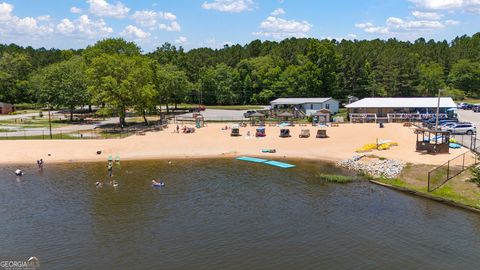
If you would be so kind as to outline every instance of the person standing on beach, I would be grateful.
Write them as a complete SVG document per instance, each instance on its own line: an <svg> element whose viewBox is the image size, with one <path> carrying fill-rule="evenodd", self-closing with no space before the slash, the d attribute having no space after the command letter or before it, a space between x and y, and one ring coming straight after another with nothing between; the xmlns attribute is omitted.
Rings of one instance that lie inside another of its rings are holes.
<svg viewBox="0 0 480 270"><path fill-rule="evenodd" d="M179 133L179 129L180 129L179 125L177 123L176 129L177 133Z"/></svg>

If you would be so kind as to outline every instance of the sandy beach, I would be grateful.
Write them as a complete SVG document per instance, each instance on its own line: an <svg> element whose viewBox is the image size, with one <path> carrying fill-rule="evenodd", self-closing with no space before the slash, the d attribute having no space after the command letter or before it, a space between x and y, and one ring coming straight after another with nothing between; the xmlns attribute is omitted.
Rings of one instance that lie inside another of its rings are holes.
<svg viewBox="0 0 480 270"><path fill-rule="evenodd" d="M451 149L450 154L431 155L415 152L415 145L416 137L412 128L404 127L400 124L387 124L382 130L376 124L344 124L337 127L327 127L328 139L319 139L315 138L317 128L310 126L298 126L290 127L292 138L279 138L280 127L266 127L267 138L246 137L247 131L254 135L256 127L241 128L242 137L230 137L230 130L221 130L226 124L210 124L206 127L199 129L193 134L174 133L175 125L171 125L165 131L148 133L143 136L136 135L124 139L102 140L38 140L16 141L0 141L0 147L3 153L0 157L0 164L21 164L34 163L42 157L47 163L106 161L109 156L118 156L123 160L168 159L224 157L234 157L244 155L266 157L273 159L292 158L310 159L328 161L337 161L359 155L354 151L368 143L375 143L377 139L382 140L391 140L399 143L399 146L383 151L374 150L371 154L412 163L438 165L468 150L465 149ZM304 139L298 138L301 129L310 129L312 137ZM262 153L261 149L276 149L276 153ZM102 155L96 155L98 150L102 151Z"/></svg>

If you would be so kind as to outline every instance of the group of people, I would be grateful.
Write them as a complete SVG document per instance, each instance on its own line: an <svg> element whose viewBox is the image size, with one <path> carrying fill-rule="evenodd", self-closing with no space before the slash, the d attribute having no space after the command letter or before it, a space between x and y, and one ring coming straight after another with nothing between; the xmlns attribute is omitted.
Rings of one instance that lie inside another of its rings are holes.
<svg viewBox="0 0 480 270"><path fill-rule="evenodd" d="M182 132L183 133L193 133L195 132L195 128L191 127L189 127L185 126L185 125L180 128L180 127L178 124L176 127L176 133L180 133L180 129Z"/></svg>
<svg viewBox="0 0 480 270"><path fill-rule="evenodd" d="M43 159L39 159L38 161L37 159L37 165L40 170L42 170L44 165L44 163ZM24 174L24 172L20 169L16 169L15 171L15 175L18 176L23 176Z"/></svg>
<svg viewBox="0 0 480 270"><path fill-rule="evenodd" d="M110 178L113 177L113 165L112 161L108 161L107 168L108 175ZM115 180L111 180L110 183L114 188L118 187L118 182ZM99 181L98 180L95 184L95 185L97 188L101 188L103 187L103 183Z"/></svg>
<svg viewBox="0 0 480 270"><path fill-rule="evenodd" d="M113 177L113 165L112 161L109 161L107 165L107 171L110 178ZM152 186L155 187L165 187L165 183L162 181L152 180ZM116 180L112 180L108 183L115 188L116 188L120 185L118 183ZM103 182L99 181L98 180L95 184L95 185L97 188L101 188L104 186ZM171 161L169 161L169 164L171 164ZM43 165L43 160L42 163Z"/></svg>

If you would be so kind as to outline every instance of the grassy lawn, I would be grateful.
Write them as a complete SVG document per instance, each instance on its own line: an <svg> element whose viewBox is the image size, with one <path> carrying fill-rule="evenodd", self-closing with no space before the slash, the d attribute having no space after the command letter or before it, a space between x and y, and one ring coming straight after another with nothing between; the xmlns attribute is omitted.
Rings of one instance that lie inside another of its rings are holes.
<svg viewBox="0 0 480 270"><path fill-rule="evenodd" d="M456 101L454 102L459 103L467 103L476 104L480 103L480 99L474 98L465 98L467 99Z"/></svg>
<svg viewBox="0 0 480 270"><path fill-rule="evenodd" d="M427 192L427 172L431 166L421 165L413 165L409 164L397 179L374 179L380 182L399 187L405 188L440 198L450 200L462 204L480 209L480 188L476 185L468 180L470 177L470 173L468 170L451 180L439 188L432 192ZM443 176L435 176L435 178Z"/></svg>
<svg viewBox="0 0 480 270"><path fill-rule="evenodd" d="M338 113L333 116L336 117L343 117L345 121L347 119L348 113L348 109L346 108L340 108Z"/></svg>
<svg viewBox="0 0 480 270"><path fill-rule="evenodd" d="M26 136L27 137L22 136L2 137L0 137L0 140L43 140L50 139L48 132L44 132L46 133L44 135ZM75 134L53 134L51 139L58 140L77 139L79 139L79 137L74 135Z"/></svg>

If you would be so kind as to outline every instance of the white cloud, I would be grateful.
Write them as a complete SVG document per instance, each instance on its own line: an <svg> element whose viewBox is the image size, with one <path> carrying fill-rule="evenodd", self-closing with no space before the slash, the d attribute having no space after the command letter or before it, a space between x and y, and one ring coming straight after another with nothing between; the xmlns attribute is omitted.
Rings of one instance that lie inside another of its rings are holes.
<svg viewBox="0 0 480 270"><path fill-rule="evenodd" d="M307 33L311 30L312 26L308 21L287 20L279 17L278 16L286 13L282 8L280 12L278 9L272 12L272 16L270 16L260 24L261 31L252 33L255 35L260 36L271 37L277 39L281 39L289 37L306 37Z"/></svg>
<svg viewBox="0 0 480 270"><path fill-rule="evenodd" d="M419 20L404 20L399 18L393 17L389 17L386 22L386 26L387 25L389 29L409 30L416 29L420 29L427 30L443 28L445 27L445 24L439 21Z"/></svg>
<svg viewBox="0 0 480 270"><path fill-rule="evenodd" d="M352 34L345 35L347 36L339 37L323 37L323 39L334 40L334 39L338 41L345 40L354 40L358 37L356 36L358 35L350 33Z"/></svg>
<svg viewBox="0 0 480 270"><path fill-rule="evenodd" d="M165 30L171 32L177 32L181 31L181 28L177 21L174 21L168 24L163 24L163 23L159 25L159 28L163 30Z"/></svg>
<svg viewBox="0 0 480 270"><path fill-rule="evenodd" d="M186 45L184 44L188 43L188 39L186 37L182 36L178 37L175 41L175 43L181 45Z"/></svg>
<svg viewBox="0 0 480 270"><path fill-rule="evenodd" d="M88 38L95 38L104 37L109 35L113 33L113 29L107 26L104 20L101 19L97 21L93 20L92 20L87 16L89 15L83 15L75 21L75 29L78 34L82 35Z"/></svg>
<svg viewBox="0 0 480 270"><path fill-rule="evenodd" d="M147 27L153 30L158 26L160 29L161 25L159 25L161 20L170 21L170 24L168 25L164 23L162 24L164 25L162 29L166 29L167 28L172 30L170 31L180 31L180 26L176 20L176 15L172 13L168 12L144 11L136 11L131 17L136 23L142 26Z"/></svg>
<svg viewBox="0 0 480 270"><path fill-rule="evenodd" d="M457 25L461 22L454 20L453 20L449 19L451 20L446 20L445 23L447 25Z"/></svg>
<svg viewBox="0 0 480 270"><path fill-rule="evenodd" d="M89 5L89 12L94 15L101 17L108 17L123 18L127 16L130 10L130 9L120 2L116 2L115 4L111 4L109 3L105 0L86 0Z"/></svg>
<svg viewBox="0 0 480 270"><path fill-rule="evenodd" d="M26 34L34 36L43 36L54 32L53 26L49 23L50 17L49 15L45 15L41 16L36 19L31 17L26 17L22 18L18 17L13 14L14 6L10 4L4 2L0 4L0 34L7 35L15 35Z"/></svg>
<svg viewBox="0 0 480 270"><path fill-rule="evenodd" d="M247 10L251 10L252 9L254 4L253 0L213 0L209 2L207 1L202 4L202 8L209 10L216 10L222 12L239 13Z"/></svg>
<svg viewBox="0 0 480 270"><path fill-rule="evenodd" d="M205 41L206 42L201 42L200 45L202 47L207 47L217 49L224 48L225 46L229 46L233 44L233 43L229 41L225 41L221 42L218 41L214 38L210 38Z"/></svg>
<svg viewBox="0 0 480 270"><path fill-rule="evenodd" d="M56 27L57 32L61 33L62 34L70 34L74 32L75 30L75 26L73 22L68 19L63 19Z"/></svg>
<svg viewBox="0 0 480 270"><path fill-rule="evenodd" d="M272 16L276 16L285 14L285 12L283 8L279 8L275 10L271 13Z"/></svg>
<svg viewBox="0 0 480 270"><path fill-rule="evenodd" d="M125 29L119 34L122 36L137 39L146 39L150 37L152 35L148 32L146 32L141 29L137 27L132 25L129 25L125 27Z"/></svg>
<svg viewBox="0 0 480 270"><path fill-rule="evenodd" d="M166 20L172 21L176 20L177 16L172 13L168 12L163 12L162 14L161 12L161 17Z"/></svg>
<svg viewBox="0 0 480 270"><path fill-rule="evenodd" d="M430 20L440 20L443 16L444 15L434 12L427 12L413 11L412 14L415 18L419 19Z"/></svg>
<svg viewBox="0 0 480 270"><path fill-rule="evenodd" d="M388 28L386 27L381 27L375 26L371 23L367 22L368 23L361 23L355 24L355 27L362 29L366 32L369 33L374 34L388 34L389 32Z"/></svg>
<svg viewBox="0 0 480 270"><path fill-rule="evenodd" d="M480 12L480 0L409 0L414 3L418 6L424 8L434 10L460 10L470 12L476 12L476 13Z"/></svg>
<svg viewBox="0 0 480 270"><path fill-rule="evenodd" d="M51 20L51 16L49 15L41 15L37 17L37 20L40 21L49 21Z"/></svg>
<svg viewBox="0 0 480 270"><path fill-rule="evenodd" d="M81 9L77 7L74 6L70 8L70 12L75 14L79 14L82 13L82 9Z"/></svg>
<svg viewBox="0 0 480 270"><path fill-rule="evenodd" d="M411 13L417 18L425 18L423 19L403 19L395 17L390 17L386 20L385 25L377 26L369 22L356 24L355 27L359 28L363 30L367 33L374 34L389 35L406 34L404 33L412 34L409 36L420 36L421 32L430 31L446 28L448 26L459 24L459 22L454 20L447 20L443 21L439 19L435 20L435 18L442 18L441 14L431 13L422 13L424 12L417 13L413 12L416 14Z"/></svg>
<svg viewBox="0 0 480 270"><path fill-rule="evenodd" d="M130 17L138 24L148 27L153 27L156 25L159 18L158 13L154 11L137 11Z"/></svg>

